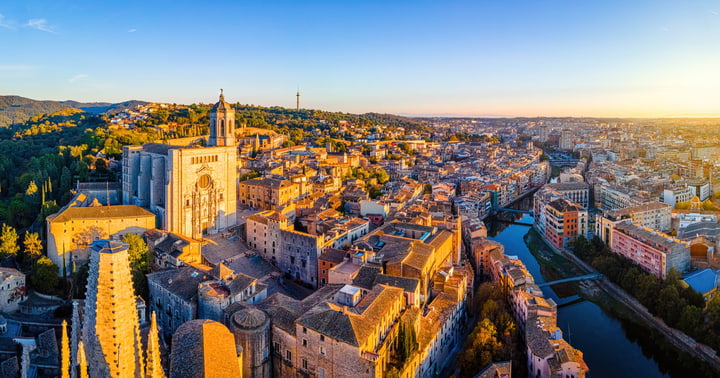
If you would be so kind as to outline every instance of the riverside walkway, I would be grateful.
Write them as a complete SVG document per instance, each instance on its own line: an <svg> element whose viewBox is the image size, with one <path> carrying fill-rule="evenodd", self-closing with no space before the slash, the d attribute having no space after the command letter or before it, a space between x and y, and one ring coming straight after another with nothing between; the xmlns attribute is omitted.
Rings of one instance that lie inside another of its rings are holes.
<svg viewBox="0 0 720 378"><path fill-rule="evenodd" d="M720 358L715 350L704 344L698 342L681 331L668 326L663 320L653 315L634 297L605 277L596 281L601 289L614 298L624 304L641 318L645 323L661 332L673 345L695 357L707 363L715 370L720 371ZM572 253L566 250L560 250L546 242L543 243L555 253L564 257L586 273L602 275L599 272Z"/></svg>

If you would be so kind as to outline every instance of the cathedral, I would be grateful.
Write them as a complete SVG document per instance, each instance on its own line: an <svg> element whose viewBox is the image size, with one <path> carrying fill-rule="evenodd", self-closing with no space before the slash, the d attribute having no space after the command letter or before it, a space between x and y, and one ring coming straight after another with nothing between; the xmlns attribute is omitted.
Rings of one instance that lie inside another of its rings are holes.
<svg viewBox="0 0 720 378"><path fill-rule="evenodd" d="M170 144L148 143L142 146L127 146L123 148L122 182L123 203L137 205L148 209L158 216L159 226L163 229L198 239L207 234L214 234L236 224L237 158L237 149L235 135L235 112L221 92L219 100L209 112L210 134L206 147L175 146Z"/></svg>

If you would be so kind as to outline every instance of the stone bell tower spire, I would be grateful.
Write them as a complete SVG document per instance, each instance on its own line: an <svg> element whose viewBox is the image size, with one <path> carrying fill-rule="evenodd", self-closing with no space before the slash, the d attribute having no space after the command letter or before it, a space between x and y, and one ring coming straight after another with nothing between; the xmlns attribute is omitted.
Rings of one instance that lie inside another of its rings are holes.
<svg viewBox="0 0 720 378"><path fill-rule="evenodd" d="M78 354L77 358L79 366L79 377L82 378L88 378L87 360L86 357L84 346L82 341L78 341Z"/></svg>
<svg viewBox="0 0 720 378"><path fill-rule="evenodd" d="M208 143L208 146L235 146L235 140L234 131L235 125L235 112L231 105L225 101L223 90L221 88L221 93L219 97L219 101L212 107L209 113L210 129L210 135Z"/></svg>
<svg viewBox="0 0 720 378"><path fill-rule="evenodd" d="M61 346L62 344L61 353L61 378L70 378L70 371L71 367L70 358L70 348L67 330L67 322L63 320L62 325L62 335Z"/></svg>
<svg viewBox="0 0 720 378"><path fill-rule="evenodd" d="M165 378L165 375L161 365L161 358L159 344L158 330L155 312L152 312L150 329L149 331L147 345L147 351L146 370L145 374L147 378Z"/></svg>

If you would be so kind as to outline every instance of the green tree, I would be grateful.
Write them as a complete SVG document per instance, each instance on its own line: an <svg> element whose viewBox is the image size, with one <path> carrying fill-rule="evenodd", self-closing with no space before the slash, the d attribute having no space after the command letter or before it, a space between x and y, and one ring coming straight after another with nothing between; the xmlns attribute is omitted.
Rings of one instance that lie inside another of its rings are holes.
<svg viewBox="0 0 720 378"><path fill-rule="evenodd" d="M0 258L4 258L8 256L15 256L19 250L18 241L18 235L15 229L7 224L2 224L2 231L0 234Z"/></svg>
<svg viewBox="0 0 720 378"><path fill-rule="evenodd" d="M706 309L706 315L708 322L708 328L712 331L718 335L720 335L720 296L717 295L708 301Z"/></svg>
<svg viewBox="0 0 720 378"><path fill-rule="evenodd" d="M70 170L65 166L63 166L61 175L60 180L60 190L62 193L66 192L71 189L72 182L72 178Z"/></svg>
<svg viewBox="0 0 720 378"><path fill-rule="evenodd" d="M147 245L143 239L138 234L127 233L122 240L129 245L128 256L131 268L135 269L139 269L144 271L149 269L150 258Z"/></svg>
<svg viewBox="0 0 720 378"><path fill-rule="evenodd" d="M84 182L88 181L89 177L89 167L87 163L81 160L77 163L77 172L79 181Z"/></svg>
<svg viewBox="0 0 720 378"><path fill-rule="evenodd" d="M412 354L416 350L417 346L416 335L414 327L410 324L406 324L406 321L401 321L398 333L398 342L397 346L398 350L398 356L400 360L407 360Z"/></svg>
<svg viewBox="0 0 720 378"><path fill-rule="evenodd" d="M254 178L261 177L261 173L259 171L253 170L253 171L246 173L240 176L239 181L243 181Z"/></svg>
<svg viewBox="0 0 720 378"><path fill-rule="evenodd" d="M703 210L717 210L717 208L713 203L712 201L708 199L703 202L702 201L702 206Z"/></svg>
<svg viewBox="0 0 720 378"><path fill-rule="evenodd" d="M691 205L691 203L689 202L677 202L675 206L675 209L679 209L684 210L690 209Z"/></svg>
<svg viewBox="0 0 720 378"><path fill-rule="evenodd" d="M22 194L18 193L13 198L9 204L8 213L8 217L11 222L15 225L19 227L24 227L29 226L32 221L35 217L35 214L32 209L28 202L24 200Z"/></svg>
<svg viewBox="0 0 720 378"><path fill-rule="evenodd" d="M42 256L35 262L30 279L33 286L36 290L45 293L52 293L57 286L60 280L58 274L58 268L47 256Z"/></svg>
<svg viewBox="0 0 720 378"><path fill-rule="evenodd" d="M432 184L426 183L423 188L423 194L432 194Z"/></svg>
<svg viewBox="0 0 720 378"><path fill-rule="evenodd" d="M347 146L344 142L340 141L338 141L334 143L335 152L340 153L345 153L347 150Z"/></svg>
<svg viewBox="0 0 720 378"><path fill-rule="evenodd" d="M38 192L38 188L34 180L31 180L29 183L25 192L26 196L36 196Z"/></svg>
<svg viewBox="0 0 720 378"><path fill-rule="evenodd" d="M123 236L123 241L129 245L128 253L128 257L131 269L133 284L136 294L140 295L147 300L148 291L146 274L149 273L152 256L144 240L140 236L130 233Z"/></svg>
<svg viewBox="0 0 720 378"><path fill-rule="evenodd" d="M368 195L371 199L376 199L382 196L382 187L381 187L377 185L374 185L370 187Z"/></svg>
<svg viewBox="0 0 720 378"><path fill-rule="evenodd" d="M498 303L494 300L492 299L488 299L483 305L481 312L481 317L483 318L487 318L491 320L495 320L495 316L499 311L499 307Z"/></svg>
<svg viewBox="0 0 720 378"><path fill-rule="evenodd" d="M693 337L697 337L700 335L703 323L703 317L702 310L696 306L688 305L683 308L678 324L678 328L682 330L689 335Z"/></svg>
<svg viewBox="0 0 720 378"><path fill-rule="evenodd" d="M23 239L24 253L29 260L33 262L40 258L42 255L42 243L37 233L33 233L26 231Z"/></svg>
<svg viewBox="0 0 720 378"><path fill-rule="evenodd" d="M378 182L378 184L382 185L388 182L390 178L389 175L385 169L379 169L374 172L374 175Z"/></svg>

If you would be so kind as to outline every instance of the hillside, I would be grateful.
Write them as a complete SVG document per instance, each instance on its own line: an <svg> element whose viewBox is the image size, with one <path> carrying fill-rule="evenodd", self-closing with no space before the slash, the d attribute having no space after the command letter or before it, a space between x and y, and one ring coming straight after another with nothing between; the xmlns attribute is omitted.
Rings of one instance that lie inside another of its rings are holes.
<svg viewBox="0 0 720 378"><path fill-rule="evenodd" d="M34 116L41 113L48 114L56 112L63 109L74 108L82 110L90 113L97 114L108 112L113 113L129 107L133 107L139 104L145 104L146 102L133 100L120 103L104 103L100 102L92 103L83 103L75 101L61 101L35 100L18 96L0 96L0 127L6 127L10 125L24 123Z"/></svg>

